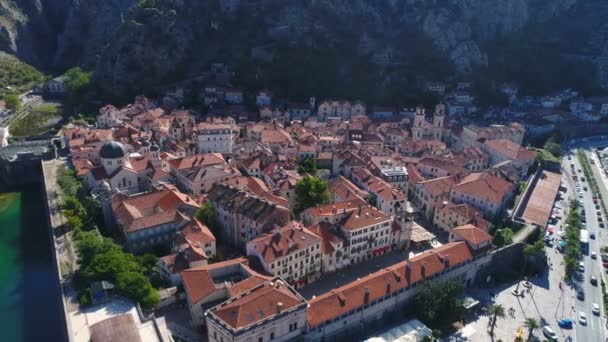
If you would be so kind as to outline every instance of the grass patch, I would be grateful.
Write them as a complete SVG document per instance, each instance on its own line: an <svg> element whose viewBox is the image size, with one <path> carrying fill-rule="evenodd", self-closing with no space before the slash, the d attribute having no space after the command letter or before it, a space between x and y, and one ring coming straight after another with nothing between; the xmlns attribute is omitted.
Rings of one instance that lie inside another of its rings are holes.
<svg viewBox="0 0 608 342"><path fill-rule="evenodd" d="M555 163L559 163L562 161L559 157L544 149L537 148L532 150L536 151L538 154L536 158L542 162Z"/></svg>
<svg viewBox="0 0 608 342"><path fill-rule="evenodd" d="M42 113L59 114L60 108L59 110L59 105L55 104L47 104L36 107L33 108L29 111L37 113Z"/></svg>
<svg viewBox="0 0 608 342"><path fill-rule="evenodd" d="M40 134L47 130L49 128L48 122L53 119L57 118L57 112L42 112L34 111L30 113L19 117L14 120L10 123L10 131L13 136L20 137L35 135Z"/></svg>
<svg viewBox="0 0 608 342"><path fill-rule="evenodd" d="M45 78L43 74L33 67L21 61L14 56L6 53L0 52L0 99L10 93L21 93L30 89L35 85L43 82Z"/></svg>

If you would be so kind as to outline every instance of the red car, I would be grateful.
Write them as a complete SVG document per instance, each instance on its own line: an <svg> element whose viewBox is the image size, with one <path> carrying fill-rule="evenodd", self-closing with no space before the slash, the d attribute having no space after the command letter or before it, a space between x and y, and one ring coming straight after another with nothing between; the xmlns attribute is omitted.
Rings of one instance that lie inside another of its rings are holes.
<svg viewBox="0 0 608 342"><path fill-rule="evenodd" d="M608 262L603 262L602 265L606 268L608 268Z"/></svg>

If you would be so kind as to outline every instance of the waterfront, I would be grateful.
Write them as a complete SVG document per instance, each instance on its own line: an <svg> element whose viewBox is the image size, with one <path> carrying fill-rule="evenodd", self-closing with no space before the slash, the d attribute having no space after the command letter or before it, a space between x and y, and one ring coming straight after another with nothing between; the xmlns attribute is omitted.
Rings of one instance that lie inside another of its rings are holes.
<svg viewBox="0 0 608 342"><path fill-rule="evenodd" d="M39 185L33 185L11 192L0 192L0 329L3 341L65 341L65 326L61 304L60 289L53 265L44 207Z"/></svg>

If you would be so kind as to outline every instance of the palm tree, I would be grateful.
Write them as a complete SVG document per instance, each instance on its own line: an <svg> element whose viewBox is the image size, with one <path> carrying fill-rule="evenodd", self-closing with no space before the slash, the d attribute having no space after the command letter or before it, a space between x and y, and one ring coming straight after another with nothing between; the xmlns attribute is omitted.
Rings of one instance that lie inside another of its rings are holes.
<svg viewBox="0 0 608 342"><path fill-rule="evenodd" d="M540 326L538 320L534 318L527 318L524 323L524 326L529 329L529 333L528 340L532 337L533 331L539 328Z"/></svg>
<svg viewBox="0 0 608 342"><path fill-rule="evenodd" d="M491 328L490 335L492 336L498 318L500 318L504 319L506 316L505 309L503 305L499 304L492 304L489 308L489 312L491 316Z"/></svg>

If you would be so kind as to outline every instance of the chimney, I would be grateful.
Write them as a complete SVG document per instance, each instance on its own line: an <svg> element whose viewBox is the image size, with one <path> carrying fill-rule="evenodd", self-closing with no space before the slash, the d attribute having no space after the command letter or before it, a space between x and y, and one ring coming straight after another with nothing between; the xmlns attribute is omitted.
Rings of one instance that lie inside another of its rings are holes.
<svg viewBox="0 0 608 342"><path fill-rule="evenodd" d="M449 255L445 255L443 260L444 262L444 264L445 268L449 268L450 266L449 259Z"/></svg>
<svg viewBox="0 0 608 342"><path fill-rule="evenodd" d="M277 305L277 313L279 313L283 310L284 304L282 302L278 302Z"/></svg>
<svg viewBox="0 0 608 342"><path fill-rule="evenodd" d="M390 281L387 281L386 288L386 294L390 294L391 292L391 285Z"/></svg>
<svg viewBox="0 0 608 342"><path fill-rule="evenodd" d="M369 287L365 287L364 292L364 303L367 304L369 303L370 291Z"/></svg>

